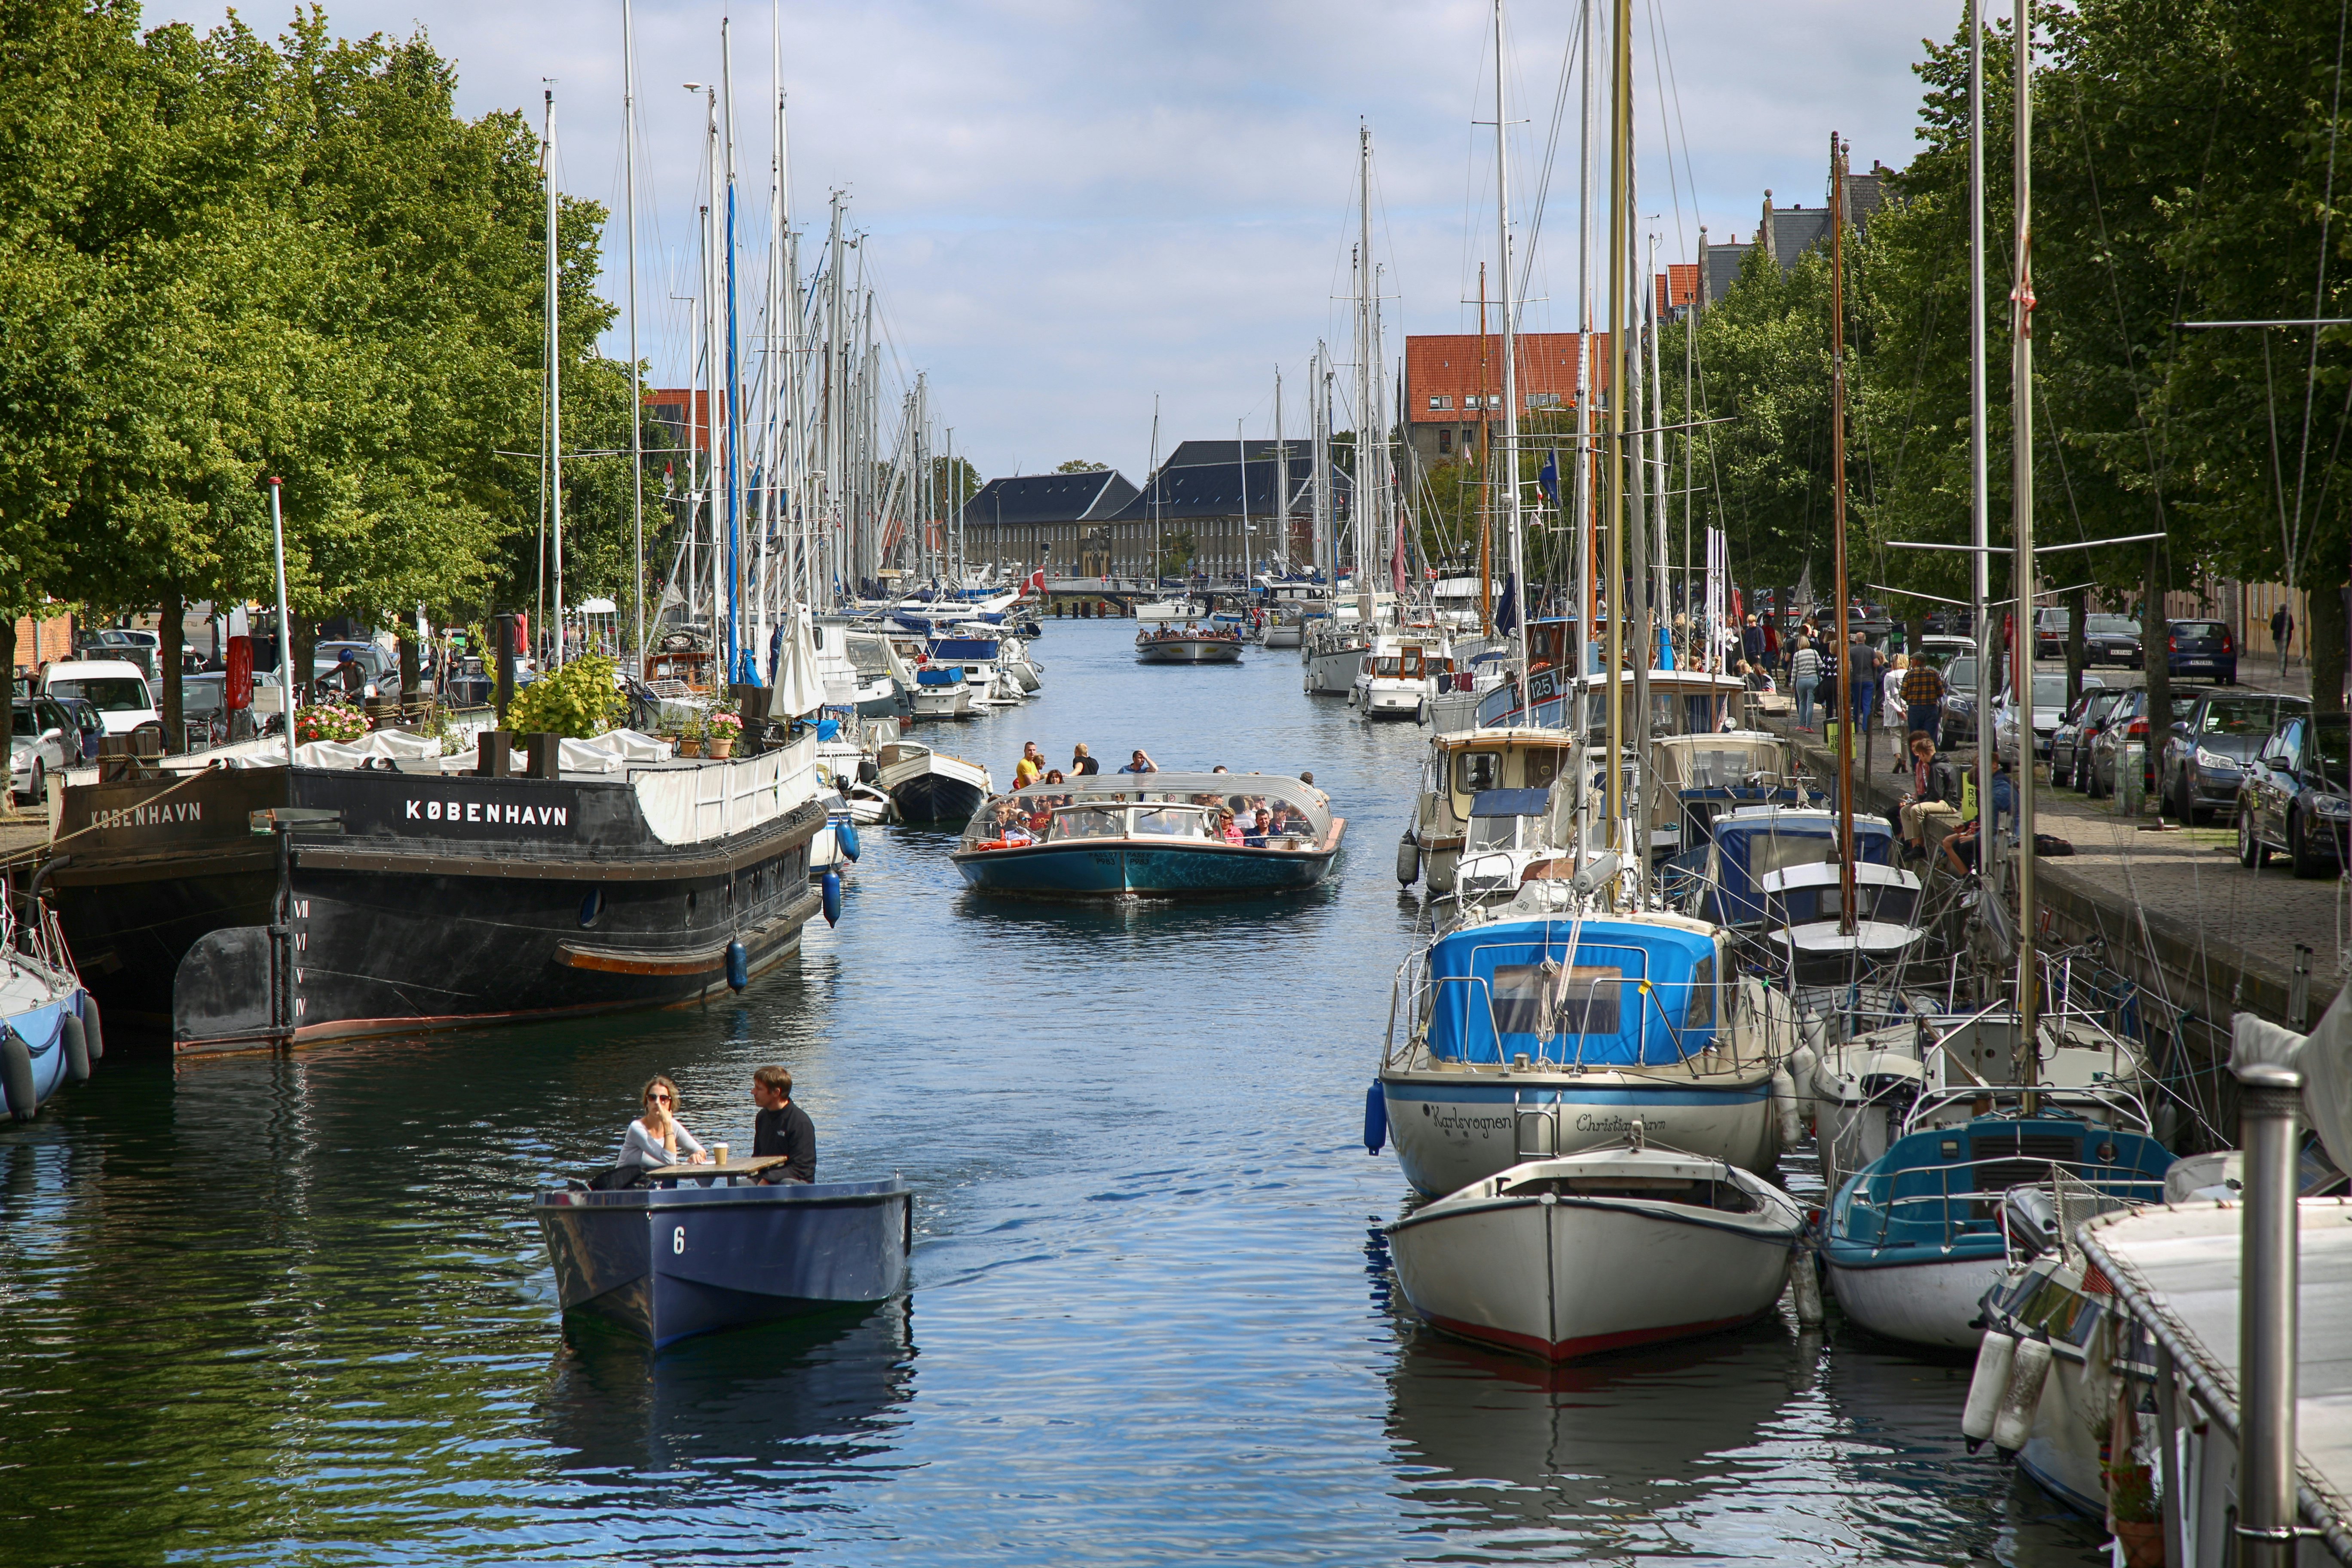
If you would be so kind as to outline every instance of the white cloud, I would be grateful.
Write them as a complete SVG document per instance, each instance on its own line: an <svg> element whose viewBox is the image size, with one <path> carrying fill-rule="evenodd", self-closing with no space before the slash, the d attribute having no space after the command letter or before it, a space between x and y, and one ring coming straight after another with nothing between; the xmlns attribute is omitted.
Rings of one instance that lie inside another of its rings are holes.
<svg viewBox="0 0 2352 1568"><path fill-rule="evenodd" d="M822 241L828 191L845 189L902 366L928 370L937 408L984 474L1091 457L1139 475L1147 460L1153 393L1160 395L1162 441L1271 430L1273 366L1285 365L1288 426L1302 430L1304 364L1318 335L1344 350L1356 122L1368 117L1377 150L1375 249L1389 269L1388 338L1475 326L1477 263L1494 248L1492 117L1490 9L1469 0L1307 0L1291 5L887 1L783 9L794 204L807 268ZM1643 2L1634 24L1643 208L1662 234L1661 259L1686 259L1699 226L1748 236L1768 185L1781 204L1822 200L1829 132L1843 132L1860 166L1911 156L1922 36L1948 37L1960 14L1951 0ZM543 78L555 78L565 185L616 207L607 243L607 285L622 287L620 0L583 5L516 0L340 0L328 20L342 35L424 30L459 69L461 112L522 107L537 123ZM646 0L635 8L645 155L641 169L642 342L662 384L684 377L688 308L667 298L692 279L704 110L678 83L718 79L719 3ZM1515 209L1528 217L1572 5L1512 7ZM769 14L755 5L737 16L734 64L744 235L761 232L769 175ZM1575 106L1570 104L1527 320L1530 329L1570 324L1574 291ZM1670 41L1676 203L1666 180L1653 23ZM160 5L146 20L217 23L222 6ZM756 299L758 261L747 258L743 299ZM248 25L274 28L269 12L247 9Z"/></svg>

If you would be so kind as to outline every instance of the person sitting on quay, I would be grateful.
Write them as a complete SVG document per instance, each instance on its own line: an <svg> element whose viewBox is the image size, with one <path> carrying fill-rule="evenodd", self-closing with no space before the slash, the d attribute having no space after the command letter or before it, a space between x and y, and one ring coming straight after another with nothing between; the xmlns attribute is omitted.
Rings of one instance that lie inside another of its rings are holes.
<svg viewBox="0 0 2352 1568"><path fill-rule="evenodd" d="M1920 819L1920 807L1937 799L1932 782L1937 752L1934 738L1923 730L1913 730L1908 738L1908 763L1912 774L1910 790L1900 800L1897 816L1907 857L1925 859L1927 853L1924 827Z"/></svg>
<svg viewBox="0 0 2352 1568"><path fill-rule="evenodd" d="M814 1184L816 1163L816 1140L812 1119L791 1100L793 1079L789 1070L780 1066L766 1066L754 1070L751 1097L758 1107L751 1152L755 1158L782 1157L787 1163L764 1173L761 1179L767 1183Z"/></svg>
<svg viewBox="0 0 2352 1568"><path fill-rule="evenodd" d="M657 1075L646 1083L641 1096L643 1114L629 1124L614 1163L617 1167L635 1166L649 1170L683 1163L696 1164L707 1163L706 1149L677 1119L678 1089L671 1079Z"/></svg>

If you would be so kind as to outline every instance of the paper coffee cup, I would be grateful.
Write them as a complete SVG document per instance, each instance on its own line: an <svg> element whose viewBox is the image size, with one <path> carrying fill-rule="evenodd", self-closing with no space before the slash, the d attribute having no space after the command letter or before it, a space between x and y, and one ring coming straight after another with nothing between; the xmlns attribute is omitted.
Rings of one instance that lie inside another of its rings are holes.
<svg viewBox="0 0 2352 1568"><path fill-rule="evenodd" d="M730 1146L723 1142L713 1144L713 1152L715 1163L721 1164L727 1163L729 1160Z"/></svg>

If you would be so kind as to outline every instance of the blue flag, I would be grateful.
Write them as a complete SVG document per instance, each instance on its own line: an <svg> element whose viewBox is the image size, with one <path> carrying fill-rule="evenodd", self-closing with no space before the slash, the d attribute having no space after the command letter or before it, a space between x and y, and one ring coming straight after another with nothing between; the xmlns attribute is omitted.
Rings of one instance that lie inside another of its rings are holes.
<svg viewBox="0 0 2352 1568"><path fill-rule="evenodd" d="M1538 474L1539 491L1546 500L1556 506L1559 504L1559 463L1557 448L1549 452L1545 465Z"/></svg>
<svg viewBox="0 0 2352 1568"><path fill-rule="evenodd" d="M1508 632L1516 627L1517 621L1516 603L1516 574L1507 577L1506 586L1495 612L1495 626L1498 632Z"/></svg>

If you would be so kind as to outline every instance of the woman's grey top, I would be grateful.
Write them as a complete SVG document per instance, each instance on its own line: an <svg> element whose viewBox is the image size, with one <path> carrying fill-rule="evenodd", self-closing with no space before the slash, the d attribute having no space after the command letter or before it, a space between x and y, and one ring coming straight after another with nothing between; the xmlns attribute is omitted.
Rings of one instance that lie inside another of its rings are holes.
<svg viewBox="0 0 2352 1568"><path fill-rule="evenodd" d="M675 1155L665 1148L661 1141L648 1131L642 1120L632 1121L615 1161L616 1165L636 1164L648 1168L656 1168L687 1162L689 1156L705 1153L704 1146L675 1118L670 1122L677 1150Z"/></svg>

